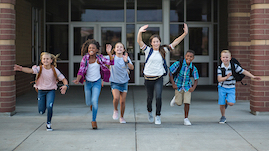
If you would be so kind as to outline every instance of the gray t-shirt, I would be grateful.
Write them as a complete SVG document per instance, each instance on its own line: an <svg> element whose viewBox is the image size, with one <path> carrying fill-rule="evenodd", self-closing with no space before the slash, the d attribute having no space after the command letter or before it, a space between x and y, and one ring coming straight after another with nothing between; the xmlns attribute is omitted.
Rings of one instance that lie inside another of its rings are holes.
<svg viewBox="0 0 269 151"><path fill-rule="evenodd" d="M126 65L122 57L120 58L115 55L114 58L114 65L111 65L110 68L111 73L110 74L110 82L119 83L125 83L129 81L128 65ZM128 56L128 62L132 64L131 60Z"/></svg>

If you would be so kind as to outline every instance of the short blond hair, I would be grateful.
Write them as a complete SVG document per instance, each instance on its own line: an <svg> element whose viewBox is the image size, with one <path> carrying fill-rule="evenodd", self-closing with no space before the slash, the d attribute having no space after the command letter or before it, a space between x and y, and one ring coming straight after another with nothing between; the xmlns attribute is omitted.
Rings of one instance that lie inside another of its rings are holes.
<svg viewBox="0 0 269 151"><path fill-rule="evenodd" d="M231 56L231 52L228 50L223 50L221 53L221 54L226 53L230 54L230 58Z"/></svg>

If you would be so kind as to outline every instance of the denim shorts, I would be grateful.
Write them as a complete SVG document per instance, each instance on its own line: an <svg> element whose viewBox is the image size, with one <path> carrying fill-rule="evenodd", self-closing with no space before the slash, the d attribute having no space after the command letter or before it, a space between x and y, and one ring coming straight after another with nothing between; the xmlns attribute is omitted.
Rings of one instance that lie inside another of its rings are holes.
<svg viewBox="0 0 269 151"><path fill-rule="evenodd" d="M117 83L111 82L111 90L116 89L120 91L121 92L127 92L128 90L128 82L120 84L121 83Z"/></svg>
<svg viewBox="0 0 269 151"><path fill-rule="evenodd" d="M235 88L224 88L220 86L218 86L218 93L219 97L218 102L219 105L225 105L225 101L226 102L225 100L227 100L227 102L231 103L235 103L236 102L235 97Z"/></svg>

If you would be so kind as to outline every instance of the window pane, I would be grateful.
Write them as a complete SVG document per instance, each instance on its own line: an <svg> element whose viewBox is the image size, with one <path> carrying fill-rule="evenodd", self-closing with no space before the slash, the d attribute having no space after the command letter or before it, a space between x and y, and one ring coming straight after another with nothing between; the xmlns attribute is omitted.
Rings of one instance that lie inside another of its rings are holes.
<svg viewBox="0 0 269 151"><path fill-rule="evenodd" d="M126 34L127 40L127 44L126 48L129 56L131 60L134 60L135 59L135 55L134 50L135 50L134 45L135 47L135 39L134 41L135 35L135 25L127 25L126 28L127 33Z"/></svg>
<svg viewBox="0 0 269 151"><path fill-rule="evenodd" d="M126 21L129 22L135 22L135 14L134 1L127 1L127 5L126 16Z"/></svg>
<svg viewBox="0 0 269 151"><path fill-rule="evenodd" d="M58 57L62 60L68 60L68 25L47 25L46 28L46 51L47 51L55 55L60 53L61 55Z"/></svg>
<svg viewBox="0 0 269 151"><path fill-rule="evenodd" d="M74 55L81 55L81 47L84 42L89 39L93 39L94 35L94 28L92 27L75 27L74 30Z"/></svg>
<svg viewBox="0 0 269 151"><path fill-rule="evenodd" d="M46 21L49 22L68 22L68 1L66 0L46 0Z"/></svg>
<svg viewBox="0 0 269 151"><path fill-rule="evenodd" d="M218 60L218 26L216 23L214 26L214 60Z"/></svg>
<svg viewBox="0 0 269 151"><path fill-rule="evenodd" d="M170 54L170 60L179 60L179 59L184 57L184 40L182 40L174 49L174 51L171 51ZM170 43L171 43L179 36L184 32L183 29L184 26L182 24L178 25L173 24L171 25L170 26Z"/></svg>
<svg viewBox="0 0 269 151"><path fill-rule="evenodd" d="M170 22L183 22L184 20L184 1L182 0L170 0Z"/></svg>
<svg viewBox="0 0 269 151"><path fill-rule="evenodd" d="M194 63L194 64L198 71L199 75L199 77L208 77L209 74L208 73L209 69L208 71L208 63Z"/></svg>
<svg viewBox="0 0 269 151"><path fill-rule="evenodd" d="M97 0L72 0L71 3L71 20L73 21L92 22L123 22L124 20L124 0L111 0L107 1L101 0L103 1Z"/></svg>
<svg viewBox="0 0 269 151"><path fill-rule="evenodd" d="M213 1L214 3L214 15L213 13L214 17L214 22L218 22L218 0Z"/></svg>
<svg viewBox="0 0 269 151"><path fill-rule="evenodd" d="M186 1L187 3L187 21L199 21L210 22L211 20L211 0L194 0L190 1Z"/></svg>
<svg viewBox="0 0 269 151"><path fill-rule="evenodd" d="M160 0L137 0L137 21L140 22L146 21L155 22L162 22L162 1Z"/></svg>
<svg viewBox="0 0 269 151"><path fill-rule="evenodd" d="M207 55L209 54L208 49L209 48L208 43L209 28L207 27L196 27L194 28L189 28L189 47L190 49L195 51L195 55Z"/></svg>
<svg viewBox="0 0 269 151"><path fill-rule="evenodd" d="M110 44L114 47L117 42L121 42L121 29L122 31L121 27L102 27L101 30L101 53L105 55L107 55L106 50L106 44Z"/></svg>

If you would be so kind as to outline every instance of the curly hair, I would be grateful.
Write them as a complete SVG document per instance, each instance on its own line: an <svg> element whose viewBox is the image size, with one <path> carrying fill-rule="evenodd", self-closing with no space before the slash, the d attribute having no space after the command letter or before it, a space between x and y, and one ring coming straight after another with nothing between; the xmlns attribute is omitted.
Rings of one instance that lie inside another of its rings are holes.
<svg viewBox="0 0 269 151"><path fill-rule="evenodd" d="M81 56L83 56L88 52L88 48L90 44L94 44L99 51L100 46L99 42L98 42L94 39L89 39L83 43L81 50Z"/></svg>

